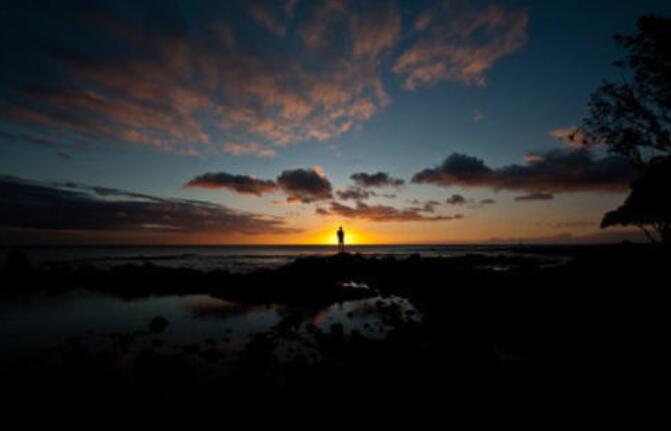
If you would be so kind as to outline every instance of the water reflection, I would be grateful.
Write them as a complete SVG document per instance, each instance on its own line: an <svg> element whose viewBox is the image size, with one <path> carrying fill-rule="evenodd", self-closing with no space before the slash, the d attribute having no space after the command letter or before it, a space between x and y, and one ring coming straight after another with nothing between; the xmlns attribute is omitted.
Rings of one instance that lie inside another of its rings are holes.
<svg viewBox="0 0 671 431"><path fill-rule="evenodd" d="M178 356L188 362L197 365L204 375L227 372L227 366L238 360L252 342L264 334L271 334L277 342L273 352L280 361L293 359L297 354L317 359L316 337L326 334L348 337L356 335L371 338L384 338L400 320L416 323L421 317L407 300L399 297L375 297L339 303L324 307L293 307L274 305L248 305L203 295L149 297L130 301L84 290L74 290L57 296L35 295L0 303L0 368L9 369L29 357L31 365L45 373L66 365L97 363L105 370L116 368L118 373L139 366L148 354L154 362L157 357L169 358Z"/></svg>

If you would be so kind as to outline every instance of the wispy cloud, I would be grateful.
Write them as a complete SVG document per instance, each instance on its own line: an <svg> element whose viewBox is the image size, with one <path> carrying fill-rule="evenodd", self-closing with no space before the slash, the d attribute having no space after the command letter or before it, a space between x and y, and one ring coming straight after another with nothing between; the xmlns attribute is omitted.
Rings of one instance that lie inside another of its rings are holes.
<svg viewBox="0 0 671 431"><path fill-rule="evenodd" d="M286 26L280 22L280 17L281 19L279 4L276 11L269 6L258 2L250 2L247 7L249 14L261 25L276 35L282 37L286 35Z"/></svg>
<svg viewBox="0 0 671 431"><path fill-rule="evenodd" d="M547 193L531 193L529 194L523 195L515 197L515 201L542 201L553 200L554 198L553 194Z"/></svg>
<svg viewBox="0 0 671 431"><path fill-rule="evenodd" d="M268 146L254 142L241 143L227 142L223 142L223 151L237 156L246 155L253 155L259 157L269 157L267 158L275 157L277 154L276 150Z"/></svg>
<svg viewBox="0 0 671 431"><path fill-rule="evenodd" d="M572 148L580 148L597 146L603 143L585 135L585 134L581 129L576 126L572 126L568 127L551 130L548 134L550 136L558 139L565 145Z"/></svg>
<svg viewBox="0 0 671 431"><path fill-rule="evenodd" d="M13 87L14 107L0 111L0 118L51 134L62 131L108 143L126 142L184 154L224 151L236 155L273 156L280 147L303 141L324 141L349 131L369 119L390 102L380 76L380 60L398 39L401 17L393 4L378 2L368 8L357 3L315 2L303 5L307 12L300 17L307 26L311 20L318 27L325 15L331 16L338 33L338 38L320 39L318 44L312 43L320 37L304 37L292 33L304 46L291 50L284 49L286 40L271 40L270 46L259 49L254 38L240 37L241 29L232 22L205 20L194 26L181 25L147 26L123 21L114 15L94 20L66 23L69 31L86 31L94 35L76 55L66 55L73 47L57 46L49 53L54 66L49 74L63 78ZM273 4L253 3L246 10L252 18L274 34L290 36L284 23L296 4L288 4L286 9Z"/></svg>
<svg viewBox="0 0 671 431"><path fill-rule="evenodd" d="M88 34L87 44L74 47L61 40L38 41L40 55L49 56L49 68L34 67L33 82L16 79L6 80L7 94L12 94L11 108L0 109L0 119L37 130L46 135L62 134L68 138L113 145L122 142L187 155L222 152L240 156L274 157L282 147L303 141L326 141L360 127L392 101L381 79L391 62L395 73L403 76L407 90L445 80L484 85L486 73L497 60L522 48L526 38L527 11L492 6L482 9L461 5L436 6L421 14L414 24L409 47L393 60L402 35L402 13L393 1L362 2L326 0L311 2L256 2L232 7L218 19L201 16L192 23L179 16L148 22L140 20L128 21L109 12L94 19L53 21L70 32ZM250 22L260 25L259 34L249 35ZM244 17L242 25L232 17Z"/></svg>
<svg viewBox="0 0 671 431"><path fill-rule="evenodd" d="M0 181L0 227L51 230L154 231L190 233L205 232L228 234L233 233L247 235L289 233L298 231L288 227L284 219L237 211L224 206L203 201L161 198L149 195L110 188L93 187L75 183L54 184L6 176L1 176Z"/></svg>
<svg viewBox="0 0 671 431"><path fill-rule="evenodd" d="M337 202L332 202L329 209L319 208L315 211L318 215L329 216L338 216L348 218L356 218L376 222L404 222L443 221L454 220L463 218L462 214L450 215L430 215L421 214L427 210L412 208L399 209L391 206L379 205L369 205L362 202L357 202L356 206L353 207L341 204Z"/></svg>
<svg viewBox="0 0 671 431"><path fill-rule="evenodd" d="M196 177L184 185L185 188L227 189L242 194L249 194L259 196L266 193L274 193L277 189L277 185L274 181L268 180L262 180L251 176L241 175L234 175L223 172L213 173L215 172L209 172Z"/></svg>
<svg viewBox="0 0 671 431"><path fill-rule="evenodd" d="M404 85L408 90L413 90L420 86L430 86L442 81L455 81L469 84L482 85L486 83L486 72L500 59L521 49L526 42L526 31L528 20L528 14L525 10L509 9L498 6L490 6L483 10L478 10L471 6L451 2L441 4L433 9L422 14L418 17L414 27L418 38L396 61L393 68L394 72L405 77Z"/></svg>

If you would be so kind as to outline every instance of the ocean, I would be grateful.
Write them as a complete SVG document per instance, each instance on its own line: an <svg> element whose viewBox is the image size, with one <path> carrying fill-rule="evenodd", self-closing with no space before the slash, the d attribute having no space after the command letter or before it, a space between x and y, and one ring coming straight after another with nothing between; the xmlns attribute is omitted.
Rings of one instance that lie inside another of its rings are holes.
<svg viewBox="0 0 671 431"><path fill-rule="evenodd" d="M289 263L298 257L327 255L336 253L336 247L329 245L213 245L209 246L53 246L10 248L6 247L0 248L3 263L8 252L19 251L27 255L32 265L40 266L50 266L86 264L102 269L107 269L115 266L131 264L147 264L175 268L189 268L202 271L223 270L234 272L247 272L262 268L273 268ZM531 245L490 245L356 245L348 246L347 251L377 257L405 257L415 254L425 257L453 257L476 253L495 256L532 255L545 246Z"/></svg>

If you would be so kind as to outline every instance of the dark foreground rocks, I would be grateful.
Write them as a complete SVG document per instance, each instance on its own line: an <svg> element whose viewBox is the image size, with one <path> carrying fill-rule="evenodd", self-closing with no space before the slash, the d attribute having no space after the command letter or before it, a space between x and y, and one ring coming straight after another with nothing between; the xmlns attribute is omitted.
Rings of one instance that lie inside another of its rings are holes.
<svg viewBox="0 0 671 431"><path fill-rule="evenodd" d="M440 396L514 403L526 403L566 394L576 400L613 399L654 379L661 368L665 351L666 292L669 279L669 255L652 247L625 245L561 249L570 258L559 264L545 259L552 249L538 257L470 256L455 258L368 258L360 255L302 258L282 268L242 275L219 272L201 273L186 269L168 269L151 266L126 266L103 272L90 267L36 269L18 258L19 268L8 267L3 274L2 298L23 296L37 290L55 294L74 288L92 289L130 299L143 296L202 292L218 298L250 304L284 304L297 310L268 332L255 334L240 353L230 354L228 335L178 346L167 346L160 334L171 323L161 316L147 316L147 327L130 334L106 334L105 350L88 347L86 335L66 342L57 353L64 361L51 371L34 364L0 356L5 394L16 403L95 403L198 406L245 401L283 402L292 399L310 399L310 394L320 394L324 401L347 398L361 403L383 400L395 402ZM376 296L407 298L422 319L409 319L399 306L378 304L377 311L393 329L382 339L368 337L357 331L347 331L337 323L326 329L305 323L302 310L353 299Z"/></svg>

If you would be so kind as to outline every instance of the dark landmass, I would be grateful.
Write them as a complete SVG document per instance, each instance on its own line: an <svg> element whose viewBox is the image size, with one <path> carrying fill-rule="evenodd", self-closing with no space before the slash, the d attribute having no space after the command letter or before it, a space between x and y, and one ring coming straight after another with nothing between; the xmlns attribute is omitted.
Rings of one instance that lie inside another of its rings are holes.
<svg viewBox="0 0 671 431"><path fill-rule="evenodd" d="M228 341L224 332L219 339L167 348L160 334L172 323L160 316L147 316L147 326L129 334L107 334L112 347L101 352L86 348L85 335L75 337L57 349L63 360L56 372L39 372L39 362L0 357L5 392L17 403L78 403L84 405L152 405L209 406L225 402L331 402L346 399L351 403L426 401L453 398L525 405L563 394L575 401L615 399L655 378L663 359L666 311L670 256L667 250L645 245L626 244L609 246L538 248L538 256L513 257L473 255L451 258L378 258L352 254L301 258L281 268L244 274L215 271L204 273L188 269L172 269L149 265L126 265L103 271L90 266L35 268L20 254L11 255L1 275L3 301L39 292L56 295L74 289L89 289L129 300L149 296L201 293L242 304L283 304L291 310L273 330L255 335L234 359L221 346ZM326 330L304 322L306 315L329 304L366 297L405 298L413 304L421 319L413 319L394 302L377 301L376 310L392 328L383 339L370 338L358 331L347 331L337 322ZM549 264L543 255L569 256L563 264ZM119 362L127 363L131 357L133 366L120 371Z"/></svg>

